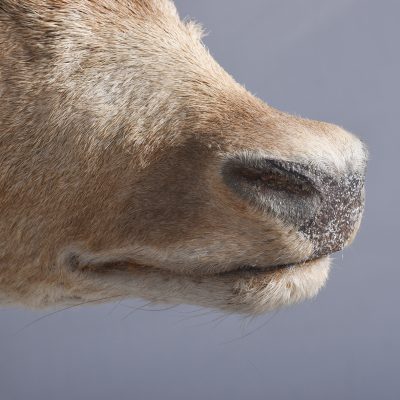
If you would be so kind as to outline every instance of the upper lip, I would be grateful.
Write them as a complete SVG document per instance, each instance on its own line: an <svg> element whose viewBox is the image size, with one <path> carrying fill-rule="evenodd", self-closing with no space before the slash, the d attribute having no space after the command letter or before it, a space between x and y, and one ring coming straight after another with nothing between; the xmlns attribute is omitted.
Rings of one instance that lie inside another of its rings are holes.
<svg viewBox="0 0 400 400"><path fill-rule="evenodd" d="M254 274L270 272L278 271L282 270L287 269L301 265L306 265L307 263L311 263L319 260L326 257L314 257L303 261L276 265L265 267L254 265L243 265L235 269L228 271L217 273L219 274L242 273L249 273Z"/></svg>

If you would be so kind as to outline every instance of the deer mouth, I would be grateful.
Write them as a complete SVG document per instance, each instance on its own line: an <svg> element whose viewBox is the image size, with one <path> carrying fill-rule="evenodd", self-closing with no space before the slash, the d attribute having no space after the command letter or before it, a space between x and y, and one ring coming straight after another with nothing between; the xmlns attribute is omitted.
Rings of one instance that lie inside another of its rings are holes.
<svg viewBox="0 0 400 400"><path fill-rule="evenodd" d="M75 251L68 254L64 259L70 268L77 270L105 274L120 272L130 273L128 272L142 271L157 272L163 275L172 275L198 279L202 277L223 276L228 276L247 277L273 274L274 273L283 273L286 271L292 271L298 268L305 268L326 260L328 256L315 257L300 262L281 264L269 266L264 266L247 264L234 268L228 270L212 272L212 268L199 269L186 272L180 270L176 271L170 268L166 269L156 266L149 265L145 263L140 263L125 256L115 257L117 256L104 257L88 256L88 253L79 253Z"/></svg>
<svg viewBox="0 0 400 400"><path fill-rule="evenodd" d="M248 315L260 314L283 306L287 306L315 296L324 285L329 275L330 265L329 257L322 257L298 263L279 265L268 267L245 265L223 272L194 273L175 271L154 266L139 264L120 255L107 258L102 255L87 253L79 253L75 250L64 255L63 261L73 269L80 281L86 282L90 286L95 288L91 301L98 302L99 293L104 293L104 298L141 298L154 303L171 304L189 304L224 311ZM82 294L78 291L73 292L74 297L88 299L86 292Z"/></svg>
<svg viewBox="0 0 400 400"><path fill-rule="evenodd" d="M270 274L275 273L283 273L286 271L293 271L298 268L305 268L308 266L312 266L329 259L329 256L324 256L320 257L312 258L301 262L282 264L271 266L265 267L249 265L244 265L230 271L222 272L216 274L216 275L225 274L236 275L244 277L247 276L253 276Z"/></svg>

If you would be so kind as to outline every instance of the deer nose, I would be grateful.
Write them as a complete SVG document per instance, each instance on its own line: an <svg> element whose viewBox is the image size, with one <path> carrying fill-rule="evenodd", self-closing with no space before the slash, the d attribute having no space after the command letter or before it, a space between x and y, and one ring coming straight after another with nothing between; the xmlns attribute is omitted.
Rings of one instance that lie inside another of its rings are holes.
<svg viewBox="0 0 400 400"><path fill-rule="evenodd" d="M247 158L232 158L224 165L222 173L226 184L242 197L265 213L271 214L284 222L294 227L309 239L313 245L314 250L311 257L318 257L338 251L351 242L359 225L364 206L364 188L365 166L360 166L358 170L345 173L329 172L312 164L308 164L270 159Z"/></svg>

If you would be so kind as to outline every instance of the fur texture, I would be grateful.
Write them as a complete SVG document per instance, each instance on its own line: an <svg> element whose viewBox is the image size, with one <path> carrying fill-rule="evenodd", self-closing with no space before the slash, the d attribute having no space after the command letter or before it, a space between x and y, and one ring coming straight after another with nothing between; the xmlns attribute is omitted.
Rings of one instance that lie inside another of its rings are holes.
<svg viewBox="0 0 400 400"><path fill-rule="evenodd" d="M351 173L363 173L366 155L361 141L337 126L287 115L263 103L234 81L212 58L201 42L201 29L197 24L181 22L172 1L164 0L0 0L0 214L0 301L38 307L135 297L164 302L196 304L245 313L261 312L315 295L327 278L330 263L324 258L304 263L313 253L313 244L307 236L275 215L261 211L232 191L222 180L222 164L231 157L276 159L310 165L338 178ZM282 264L295 265L284 269L270 268Z"/></svg>

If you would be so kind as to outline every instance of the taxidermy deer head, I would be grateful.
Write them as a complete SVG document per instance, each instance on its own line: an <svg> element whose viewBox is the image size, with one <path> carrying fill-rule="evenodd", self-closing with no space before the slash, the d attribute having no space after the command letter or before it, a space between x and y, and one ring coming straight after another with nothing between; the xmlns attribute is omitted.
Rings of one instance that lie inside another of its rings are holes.
<svg viewBox="0 0 400 400"><path fill-rule="evenodd" d="M363 209L366 150L358 139L338 126L288 115L270 107L244 89L215 62L201 42L201 29L194 23L181 21L171 0L1 0L0 5L0 225L0 302L38 307L141 297L155 302L188 303L242 313L259 313L314 296L327 280L330 254L348 245L356 235Z"/></svg>

